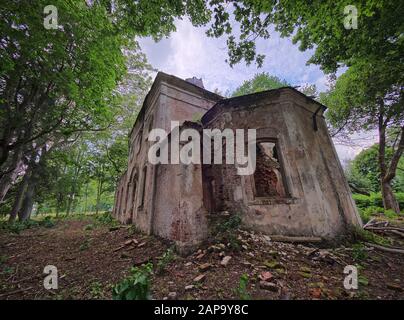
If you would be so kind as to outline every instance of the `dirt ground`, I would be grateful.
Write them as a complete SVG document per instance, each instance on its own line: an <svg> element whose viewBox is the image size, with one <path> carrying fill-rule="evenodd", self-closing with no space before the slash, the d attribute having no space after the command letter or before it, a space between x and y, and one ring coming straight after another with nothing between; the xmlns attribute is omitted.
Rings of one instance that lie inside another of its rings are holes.
<svg viewBox="0 0 404 320"><path fill-rule="evenodd" d="M227 243L221 239L204 247L186 257L176 255L161 274L154 274L152 278L152 299L238 299L242 298L261 299L404 299L404 254L377 251L370 246L356 245L352 247L318 248L313 245L307 245L273 242L266 236L237 229L233 233L233 243ZM131 228L124 226L114 227L96 224L92 217L57 220L53 228L33 227L16 234L0 229L0 299L111 299L112 287L126 275L131 267L149 261L155 265L171 245L167 242L142 234ZM359 288L355 290L344 290L343 281L346 276L343 272L346 265L359 265ZM43 270L46 265L54 265L58 269L59 289L45 290L43 284L45 276ZM240 278L243 274L247 281L246 290L240 290Z"/></svg>

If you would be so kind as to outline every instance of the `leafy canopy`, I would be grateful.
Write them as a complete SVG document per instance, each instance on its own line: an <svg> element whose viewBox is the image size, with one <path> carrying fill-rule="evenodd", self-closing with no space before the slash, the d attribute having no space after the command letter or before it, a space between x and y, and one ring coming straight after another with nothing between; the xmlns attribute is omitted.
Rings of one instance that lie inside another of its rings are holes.
<svg viewBox="0 0 404 320"><path fill-rule="evenodd" d="M251 80L244 81L242 85L237 88L232 94L233 97L248 94L284 87L290 85L284 80L282 80L276 76L273 76L268 73L264 72L263 73L259 73L254 76Z"/></svg>
<svg viewBox="0 0 404 320"><path fill-rule="evenodd" d="M224 0L212 0L208 3L212 6L213 22L207 34L213 37L226 36L229 55L229 62L231 66L243 60L248 64L254 61L261 65L265 56L257 53L255 42L257 38L269 39L271 26L284 37L292 36L294 43L299 43L300 50L315 49L314 54L308 62L320 65L327 72L335 72L342 63L350 67L357 60L372 58L378 61L386 61L390 63L402 62L404 49L403 20L404 2L391 0L360 0L353 2L349 0L329 1L283 0L276 1L258 0L252 1L248 0L234 1L230 3ZM355 5L358 13L358 28L347 30L344 26L344 8L348 5Z"/></svg>

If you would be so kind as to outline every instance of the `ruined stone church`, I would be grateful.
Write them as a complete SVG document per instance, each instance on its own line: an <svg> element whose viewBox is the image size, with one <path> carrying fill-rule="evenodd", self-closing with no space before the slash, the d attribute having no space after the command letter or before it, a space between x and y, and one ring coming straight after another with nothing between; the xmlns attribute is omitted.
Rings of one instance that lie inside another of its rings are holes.
<svg viewBox="0 0 404 320"><path fill-rule="evenodd" d="M231 98L224 98L203 88L202 80L194 78L185 80L159 72L145 100L129 137L129 155L127 171L121 177L116 190L113 214L120 222L136 225L142 231L174 241L180 250L189 251L209 237L209 218L224 212L241 215L243 227L262 232L273 237L309 237L331 240L347 233L351 227L362 224L323 116L326 107L291 87L287 87ZM231 129L256 129L256 171L250 175L237 175L235 164L151 164L148 160L148 151L152 142L148 141L148 134L152 128L161 128L169 132L172 120L180 122L180 131L190 127L199 130L206 128Z"/></svg>

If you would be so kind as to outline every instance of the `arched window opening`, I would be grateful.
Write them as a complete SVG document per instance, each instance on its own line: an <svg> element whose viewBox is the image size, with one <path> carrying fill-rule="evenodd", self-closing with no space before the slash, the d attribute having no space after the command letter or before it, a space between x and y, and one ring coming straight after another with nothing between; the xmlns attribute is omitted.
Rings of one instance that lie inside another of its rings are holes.
<svg viewBox="0 0 404 320"><path fill-rule="evenodd" d="M284 181L284 174L279 157L279 151L276 142L263 141L265 142L257 142L256 147L256 169L254 174L255 192L255 197L260 197L283 198L286 196L286 191Z"/></svg>
<svg viewBox="0 0 404 320"><path fill-rule="evenodd" d="M140 195L141 195L139 207L143 208L145 199L146 188L147 172L147 166L144 166L142 176L142 186L140 191L141 191Z"/></svg>

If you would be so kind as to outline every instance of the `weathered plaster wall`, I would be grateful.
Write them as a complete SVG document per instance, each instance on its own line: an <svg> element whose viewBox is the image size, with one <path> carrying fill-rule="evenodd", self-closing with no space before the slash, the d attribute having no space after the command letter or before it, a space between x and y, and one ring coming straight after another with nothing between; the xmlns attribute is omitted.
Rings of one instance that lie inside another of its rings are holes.
<svg viewBox="0 0 404 320"><path fill-rule="evenodd" d="M119 181L115 197L114 215L123 223L133 223L142 230L174 241L182 252L186 252L206 238L208 226L207 214L223 210L242 214L244 226L273 235L304 236L318 236L331 239L345 232L349 226L362 224L359 217L335 150L327 130L320 105L290 87L236 98L221 100L219 96L174 77L159 73L147 97L129 137L130 144L128 168ZM234 165L195 165L167 164L153 165L148 162L147 155L151 142L146 141L150 130L156 128L171 129L171 121L179 121L182 130L189 127L219 129L257 129L257 141L275 141L283 174L278 174L285 189L276 196L268 197L257 197L254 176L238 176ZM191 120L199 120L203 114L202 125L185 122ZM314 112L317 125L317 132L313 127L313 116Z"/></svg>
<svg viewBox="0 0 404 320"><path fill-rule="evenodd" d="M120 179L115 198L114 214L122 223L133 223L144 232L155 234L175 241L179 247L183 251L206 237L206 211L203 207L202 180L202 170L200 166L165 165L153 165L148 162L147 153L152 142L147 141L149 131L154 128L161 128L169 132L171 128L171 121L177 121L181 124L185 121L201 118L204 113L219 100L219 96L185 82L177 78L159 74L148 96L129 137L130 147L127 172Z"/></svg>
<svg viewBox="0 0 404 320"><path fill-rule="evenodd" d="M361 223L333 145L328 133L323 117L316 115L318 130L313 130L313 113L317 111L318 105L308 103L306 99L293 92L285 89L276 93L272 92L258 96L231 101L213 116L206 116L205 121L208 128L257 129L257 141L267 139L277 142L280 160L284 174L284 181L287 191L287 196L283 198L279 197L260 198L255 196L254 176L238 176L234 165L213 165L209 170L215 179L213 196L218 209L242 214L244 224L249 227L272 235L305 236L317 236L330 239L346 231L347 226Z"/></svg>

